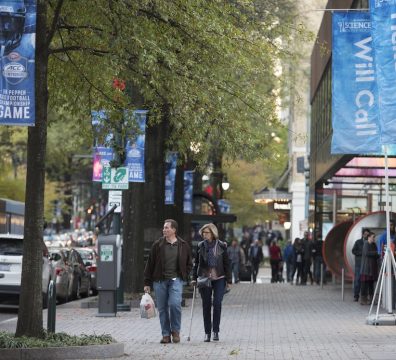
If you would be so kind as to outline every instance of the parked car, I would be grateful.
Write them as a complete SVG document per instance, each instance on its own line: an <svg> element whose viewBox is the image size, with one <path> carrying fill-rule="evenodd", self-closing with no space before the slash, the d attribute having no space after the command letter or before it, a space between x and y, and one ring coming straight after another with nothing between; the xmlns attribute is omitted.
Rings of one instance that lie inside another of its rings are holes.
<svg viewBox="0 0 396 360"><path fill-rule="evenodd" d="M23 235L4 234L0 234L0 300L12 297L18 298L21 290L22 259L23 251ZM47 307L48 291L48 287L50 280L54 278L54 270L48 258L48 251L43 242L42 284L43 306Z"/></svg>
<svg viewBox="0 0 396 360"><path fill-rule="evenodd" d="M75 250L79 252L86 267L91 276L91 290L93 295L96 295L98 293L97 288L97 262L98 256L95 250L91 248L75 248Z"/></svg>
<svg viewBox="0 0 396 360"><path fill-rule="evenodd" d="M89 296L90 292L91 282L91 275L87 269L83 261L81 256L78 251L73 248L69 250L68 263L72 270L72 298L77 299L81 297L85 297Z"/></svg>
<svg viewBox="0 0 396 360"><path fill-rule="evenodd" d="M68 260L70 251L67 249L54 248L50 248L49 251L50 255L50 259L53 265L55 271L56 281L56 296L57 300L61 303L67 302L68 300L72 298L73 278L73 273L72 269L69 264Z"/></svg>

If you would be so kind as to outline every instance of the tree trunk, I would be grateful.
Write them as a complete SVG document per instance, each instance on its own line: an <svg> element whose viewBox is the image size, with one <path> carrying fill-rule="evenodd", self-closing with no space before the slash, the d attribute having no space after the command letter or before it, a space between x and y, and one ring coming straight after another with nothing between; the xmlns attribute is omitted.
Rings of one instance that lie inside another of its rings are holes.
<svg viewBox="0 0 396 360"><path fill-rule="evenodd" d="M63 177L64 195L64 206L61 213L62 215L62 225L63 229L70 229L71 225L73 204L72 183L72 177L71 173L75 170L73 168L73 163L72 156L68 156L68 162L67 169L64 173Z"/></svg>
<svg viewBox="0 0 396 360"><path fill-rule="evenodd" d="M142 211L142 204L144 204L144 183L131 183L129 190L123 192L123 207L124 211L123 230L123 259L124 281L124 293L137 293L141 291L143 287L144 253L144 211Z"/></svg>
<svg viewBox="0 0 396 360"><path fill-rule="evenodd" d="M35 86L36 119L35 127L30 127L28 132L27 165L25 211L24 243L23 256L21 288L16 336L24 336L39 337L43 336L42 295L42 267L43 245L44 205L45 171L45 162L47 127L47 103L48 99L47 82L47 74L48 56L46 40L46 25L47 5L45 0L38 0L37 5L37 29L36 33Z"/></svg>
<svg viewBox="0 0 396 360"><path fill-rule="evenodd" d="M163 223L165 214L165 140L167 135L168 121L168 110L165 106L163 110L163 115L161 123L152 125L147 128L146 139L146 171L145 194L144 211L145 221L144 240L146 249L150 248L152 243L159 238L162 234Z"/></svg>

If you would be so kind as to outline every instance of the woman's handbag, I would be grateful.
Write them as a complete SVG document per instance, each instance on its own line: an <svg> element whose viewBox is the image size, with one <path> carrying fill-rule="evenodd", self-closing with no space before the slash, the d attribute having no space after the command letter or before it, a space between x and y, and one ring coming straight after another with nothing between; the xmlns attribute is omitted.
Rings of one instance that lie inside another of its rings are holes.
<svg viewBox="0 0 396 360"><path fill-rule="evenodd" d="M212 286L212 282L210 277L198 277L197 280L197 287L200 288L211 288Z"/></svg>

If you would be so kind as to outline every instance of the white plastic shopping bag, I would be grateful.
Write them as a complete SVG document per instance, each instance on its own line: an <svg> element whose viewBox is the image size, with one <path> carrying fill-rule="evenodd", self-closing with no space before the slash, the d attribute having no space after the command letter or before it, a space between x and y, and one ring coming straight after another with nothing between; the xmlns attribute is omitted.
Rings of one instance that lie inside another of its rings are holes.
<svg viewBox="0 0 396 360"><path fill-rule="evenodd" d="M155 305L153 300L151 296L147 293L145 293L142 297L140 304L140 310L141 318L145 318L149 319L155 317L156 315Z"/></svg>

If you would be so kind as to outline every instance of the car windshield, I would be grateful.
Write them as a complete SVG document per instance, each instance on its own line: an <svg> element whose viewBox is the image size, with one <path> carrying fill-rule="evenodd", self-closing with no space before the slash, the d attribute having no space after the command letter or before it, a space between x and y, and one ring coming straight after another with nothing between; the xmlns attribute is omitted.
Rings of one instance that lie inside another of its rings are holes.
<svg viewBox="0 0 396 360"><path fill-rule="evenodd" d="M22 255L23 253L23 240L21 239L4 238L0 238L0 255Z"/></svg>

